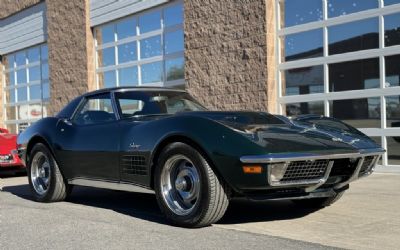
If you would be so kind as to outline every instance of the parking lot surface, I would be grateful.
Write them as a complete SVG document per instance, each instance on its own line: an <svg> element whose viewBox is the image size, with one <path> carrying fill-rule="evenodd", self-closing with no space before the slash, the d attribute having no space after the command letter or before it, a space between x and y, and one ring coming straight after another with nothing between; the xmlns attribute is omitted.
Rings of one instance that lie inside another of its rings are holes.
<svg viewBox="0 0 400 250"><path fill-rule="evenodd" d="M74 190L70 199L64 202L49 204L32 202L26 177L4 177L0 179L0 236L0 249L29 249L33 248L52 249L87 249L91 248L102 249L173 249L181 248L200 249L326 249L333 248L366 249L398 249L400 230L400 218L398 210L400 203L400 174L375 174L370 177L356 182L338 203L319 211L300 209L288 201L255 203L246 201L236 201L232 202L225 216L219 223L207 228L199 229L183 229L168 225L162 216L157 206L154 195L130 193L79 187Z"/></svg>

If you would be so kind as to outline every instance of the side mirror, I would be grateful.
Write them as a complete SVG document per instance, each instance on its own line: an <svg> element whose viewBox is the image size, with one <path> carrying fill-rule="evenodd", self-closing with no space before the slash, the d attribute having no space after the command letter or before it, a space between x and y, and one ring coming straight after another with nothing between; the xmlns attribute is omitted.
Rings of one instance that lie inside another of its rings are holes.
<svg viewBox="0 0 400 250"><path fill-rule="evenodd" d="M69 118L62 118L61 121L66 124L70 126L72 126L73 125L71 119Z"/></svg>

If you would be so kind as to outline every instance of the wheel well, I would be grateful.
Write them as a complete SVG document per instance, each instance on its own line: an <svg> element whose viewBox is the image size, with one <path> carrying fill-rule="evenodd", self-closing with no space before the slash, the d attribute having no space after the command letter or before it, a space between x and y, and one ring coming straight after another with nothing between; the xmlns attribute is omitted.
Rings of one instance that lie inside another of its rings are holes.
<svg viewBox="0 0 400 250"><path fill-rule="evenodd" d="M158 161L158 159L163 149L168 145L172 143L179 142L187 144L199 151L202 156L209 162L211 167L214 171L217 176L221 177L217 170L214 166L213 162L206 152L198 143L191 139L185 136L177 135L176 135L164 139L157 147L154 154L153 155L151 165L151 180L150 185L153 190L154 188L154 173L155 167Z"/></svg>
<svg viewBox="0 0 400 250"><path fill-rule="evenodd" d="M29 142L26 151L26 163L28 163L29 159L29 157L30 153L33 148L37 143L41 143L44 144L52 153L52 150L48 143L47 142L43 137L39 136L34 136Z"/></svg>

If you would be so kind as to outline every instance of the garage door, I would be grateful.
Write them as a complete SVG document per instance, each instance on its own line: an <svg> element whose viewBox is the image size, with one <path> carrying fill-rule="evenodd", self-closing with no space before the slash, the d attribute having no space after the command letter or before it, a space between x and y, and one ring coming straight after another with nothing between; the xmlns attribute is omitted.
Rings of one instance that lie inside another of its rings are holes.
<svg viewBox="0 0 400 250"><path fill-rule="evenodd" d="M45 42L47 38L46 11L46 6L44 2L34 6L2 20L0 20L0 54L2 55L6 54L32 46L38 44Z"/></svg>

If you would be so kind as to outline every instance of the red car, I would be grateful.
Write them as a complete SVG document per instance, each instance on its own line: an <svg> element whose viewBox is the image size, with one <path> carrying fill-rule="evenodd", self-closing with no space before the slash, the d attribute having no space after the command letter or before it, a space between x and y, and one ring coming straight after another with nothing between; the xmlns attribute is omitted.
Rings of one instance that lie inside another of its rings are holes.
<svg viewBox="0 0 400 250"><path fill-rule="evenodd" d="M0 173L9 172L11 172L10 171L15 173L22 172L26 171L24 166L19 157L17 153L16 147L16 143L17 135L15 134L10 134L8 130L6 129L0 128Z"/></svg>

